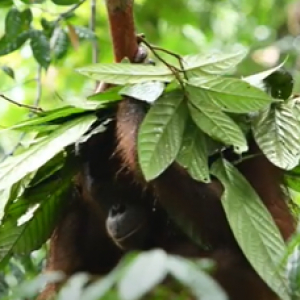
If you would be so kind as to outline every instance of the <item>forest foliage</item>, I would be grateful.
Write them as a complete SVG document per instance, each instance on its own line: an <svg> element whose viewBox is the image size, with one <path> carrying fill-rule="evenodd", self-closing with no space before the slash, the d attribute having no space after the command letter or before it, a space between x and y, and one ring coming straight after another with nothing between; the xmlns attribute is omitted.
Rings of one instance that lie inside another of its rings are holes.
<svg viewBox="0 0 300 300"><path fill-rule="evenodd" d="M221 1L201 1L201 5L188 1L175 0L182 12L180 20L166 3L157 12L153 1L136 1L137 27L146 33L146 40L160 45L149 49L156 61L156 65L132 65L127 63L111 64L109 34L101 3L96 3L100 15L91 26L86 25L92 11L85 0L19 1L4 0L0 5L4 21L0 43L1 67L6 78L1 85L1 97L4 109L1 125L0 141L3 151L0 166L0 267L4 271L0 278L0 293L8 299L20 299L34 296L45 282L59 279L60 274L44 275L31 280L38 273L43 262L44 251L33 252L45 244L54 228L65 199L70 191L71 181L78 167L73 147L85 142L91 136L104 130L111 117L109 108L128 96L149 103L151 107L139 130L138 143L139 163L145 178L150 181L157 177L175 161L182 165L195 180L209 182L212 175L218 178L225 187L222 203L231 227L240 246L255 270L282 299L293 299L299 294L298 240L297 236L287 248L270 215L251 186L232 164L221 157L209 167L208 157L231 147L238 156L248 150L246 134L251 129L257 143L267 158L275 165L287 171L286 181L297 202L297 194L300 190L299 179L300 99L296 92L299 88L297 78L297 40L291 26L288 13L283 17L265 18L270 6L274 12L283 10L277 2L256 6L248 1L225 3ZM147 253L133 254L125 258L120 266L103 279L87 287L88 274L75 275L60 293L59 299L68 299L73 292L80 299L114 299L117 294L123 299L138 299L150 291L169 274L179 281L170 289L160 286L152 292L153 299L173 293L180 299L190 292L199 299L226 299L225 294L206 272L209 267L205 261L199 263L167 254L159 249ZM91 96L96 80L119 85L107 91ZM196 243L198 238L188 218L176 220L184 230ZM92 58L99 49L94 44L100 45L100 63L95 64ZM9 289L25 278L32 281L17 288ZM141 279L138 274L146 269L149 276ZM264 60L264 50L268 58L275 53L273 61ZM178 283L187 288L178 293ZM220 31L221 21L229 27ZM286 278L288 255L289 261L288 278ZM235 30L230 21L240 26ZM15 155L8 155L12 148Z"/></svg>

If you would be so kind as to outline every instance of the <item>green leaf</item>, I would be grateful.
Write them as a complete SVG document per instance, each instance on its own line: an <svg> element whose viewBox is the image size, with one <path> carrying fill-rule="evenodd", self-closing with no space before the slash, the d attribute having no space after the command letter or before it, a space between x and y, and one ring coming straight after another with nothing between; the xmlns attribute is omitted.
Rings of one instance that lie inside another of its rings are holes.
<svg viewBox="0 0 300 300"><path fill-rule="evenodd" d="M7 14L5 20L5 32L7 36L10 40L12 40L22 32L22 20L21 13L17 8L13 7L12 7Z"/></svg>
<svg viewBox="0 0 300 300"><path fill-rule="evenodd" d="M50 178L51 176L56 174L60 169L62 169L65 164L66 158L66 154L63 150L62 152L60 152L51 159L40 168L34 175L31 181L30 182L30 188L31 188Z"/></svg>
<svg viewBox="0 0 300 300"><path fill-rule="evenodd" d="M30 35L30 33L28 30L27 32L23 32L13 39L8 38L7 34L6 36L5 34L0 40L0 56L2 56L10 53L18 49L26 42Z"/></svg>
<svg viewBox="0 0 300 300"><path fill-rule="evenodd" d="M152 66L154 65L143 65L123 63L103 63L101 64L95 64L81 68L77 69L76 71L95 80L103 81L104 82L119 85L134 84L152 81L169 82L173 80L174 76L170 70L166 66L162 65Z"/></svg>
<svg viewBox="0 0 300 300"><path fill-rule="evenodd" d="M127 86L121 89L120 94L126 96L134 98L140 100L145 101L148 103L152 103L158 99L162 94L165 88L165 84L161 82L157 82L153 81L155 82L146 82L144 83Z"/></svg>
<svg viewBox="0 0 300 300"><path fill-rule="evenodd" d="M262 91L241 80L234 78L218 77L201 83L195 78L190 79L185 89L192 95L190 98L193 103L206 101L206 102L214 104L224 111L236 113L247 113L260 110L271 104L273 100L269 95Z"/></svg>
<svg viewBox="0 0 300 300"><path fill-rule="evenodd" d="M0 267L3 267L7 262L13 252L13 248L15 245L19 237L22 233L23 229L20 225L18 228L15 224L11 223L8 223L4 225L1 225L0 230L0 235L1 233L0 240Z"/></svg>
<svg viewBox="0 0 300 300"><path fill-rule="evenodd" d="M18 9L14 7L8 12L6 16L5 23L5 33L7 37L11 42L13 40L23 32L27 31L30 29L30 25L32 21L32 13L30 9L26 9L22 12L18 11Z"/></svg>
<svg viewBox="0 0 300 300"><path fill-rule="evenodd" d="M13 5L13 1L11 0L1 0L0 3L0 8L4 8L9 7Z"/></svg>
<svg viewBox="0 0 300 300"><path fill-rule="evenodd" d="M177 162L186 169L192 178L199 181L208 183L210 180L208 164L208 151L206 142L207 138L203 132L202 132L190 121L186 127L182 143L182 145L177 157Z"/></svg>
<svg viewBox="0 0 300 300"><path fill-rule="evenodd" d="M51 48L52 48L54 58L56 59L60 59L64 57L66 55L69 48L70 42L68 35L63 29L59 28L55 33L53 43Z"/></svg>
<svg viewBox="0 0 300 300"><path fill-rule="evenodd" d="M300 123L297 119L292 104L288 103L284 103L273 107L260 113L253 123L252 127L253 131L254 137L259 147L269 160L275 165L283 169L289 170L298 165L300 156L299 142L300 138Z"/></svg>
<svg viewBox="0 0 300 300"><path fill-rule="evenodd" d="M53 3L57 5L69 5L76 4L80 1L78 0L52 0Z"/></svg>
<svg viewBox="0 0 300 300"><path fill-rule="evenodd" d="M184 285L190 289L194 295L198 300L227 300L228 298L225 293L222 289L217 282L205 273L194 263L187 259L180 257L168 255L167 267L171 275Z"/></svg>
<svg viewBox="0 0 300 300"><path fill-rule="evenodd" d="M145 252L139 255L129 266L126 270L121 279L119 283L119 292L121 299L126 300L132 300L139 299L145 295L152 290L155 286L163 281L167 274L167 255L164 251L160 250L154 250L149 252ZM142 277L142 274L147 275Z"/></svg>
<svg viewBox="0 0 300 300"><path fill-rule="evenodd" d="M290 300L287 289L287 283L285 278L284 267L281 263L285 252L286 247L279 230L274 221L271 215L255 191L250 184L236 168L225 160L218 160L213 165L210 172L219 179L225 188L221 201L231 228L238 243L246 257L256 271L275 292L279 295L282 300Z"/></svg>
<svg viewBox="0 0 300 300"><path fill-rule="evenodd" d="M187 115L186 105L184 101L184 94L179 90L173 92L167 93L160 97L150 109L140 127L138 137L138 157L141 168L146 180L152 180L161 174L175 159L180 149Z"/></svg>
<svg viewBox="0 0 300 300"><path fill-rule="evenodd" d="M7 199L4 199L5 203L4 208L4 215L2 220L1 221L6 223L6 219L13 217L12 212L11 208L10 210L11 204L15 202L17 198L20 198L25 192L28 187L31 180L34 174L30 173L19 181L17 182L7 189L9 193ZM21 208L20 210L19 208L17 212L25 213L29 203L25 203L25 210L22 212ZM8 212L9 209L9 214ZM21 216L20 214L19 217Z"/></svg>
<svg viewBox="0 0 300 300"><path fill-rule="evenodd" d="M15 79L14 70L11 68L7 66L3 65L2 67L1 65L1 68L5 74L6 74L13 79Z"/></svg>
<svg viewBox="0 0 300 300"><path fill-rule="evenodd" d="M39 143L34 144L21 154L9 158L0 164L0 190L10 186L28 174L38 169L63 149L67 146L75 142L88 130L92 123L96 120L95 116L90 115L77 118L75 120L67 122L58 129L42 139Z"/></svg>
<svg viewBox="0 0 300 300"><path fill-rule="evenodd" d="M246 55L246 51L239 51L235 53L223 54L214 54L204 55L200 54L183 56L182 61L183 67L186 72L188 77L193 77L202 76L206 74L215 75L225 74L231 70L239 64L243 60Z"/></svg>
<svg viewBox="0 0 300 300"><path fill-rule="evenodd" d="M64 178L64 180L53 180L53 185L47 184L42 188L35 192L32 196L41 201L41 202L36 209L31 219L22 225L23 229L22 234L19 238L13 249L14 253L27 254L34 250L38 249L50 236L54 229L61 214L63 206L66 205L66 200L70 185L72 185L71 176Z"/></svg>
<svg viewBox="0 0 300 300"><path fill-rule="evenodd" d="M192 118L196 125L205 133L212 138L225 144L229 146L234 146L236 152L239 153L245 152L247 149L247 142L245 136L240 128L229 116L224 113L217 107L215 105L204 102L202 103L196 99L194 101L193 97L198 95L190 94L188 99L192 102L187 104Z"/></svg>
<svg viewBox="0 0 300 300"><path fill-rule="evenodd" d="M33 55L36 60L43 68L47 69L50 63L51 58L50 57L50 45L49 41L47 37L44 33L43 31L36 30L32 30L30 33L31 42L30 43L33 54Z"/></svg>

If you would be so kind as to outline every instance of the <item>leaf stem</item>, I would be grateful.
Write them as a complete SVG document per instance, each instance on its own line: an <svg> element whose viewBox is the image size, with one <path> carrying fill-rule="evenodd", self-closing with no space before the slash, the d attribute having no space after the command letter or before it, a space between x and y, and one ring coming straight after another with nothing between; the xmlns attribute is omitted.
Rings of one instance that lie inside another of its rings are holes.
<svg viewBox="0 0 300 300"><path fill-rule="evenodd" d="M37 82L36 93L36 99L35 97L34 105L32 106L21 104L15 101L10 99L3 95L0 95L2 98L16 105L23 107L29 108L32 110L37 110L41 112L43 111L42 109L38 107L39 104L41 99L42 91L42 66L38 65L37 76L38 77L34 80ZM18 141L17 143L10 152L6 153L4 156L1 160L1 162L8 158L8 157L13 155L17 149L21 146L21 143L24 138L26 134L24 131L20 136ZM32 117L33 112L31 111L29 114L29 118Z"/></svg>

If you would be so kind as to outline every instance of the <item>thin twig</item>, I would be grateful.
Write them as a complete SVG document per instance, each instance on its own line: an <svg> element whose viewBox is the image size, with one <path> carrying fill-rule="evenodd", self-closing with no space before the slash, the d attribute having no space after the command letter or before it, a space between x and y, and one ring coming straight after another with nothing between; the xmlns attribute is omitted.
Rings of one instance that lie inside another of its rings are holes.
<svg viewBox="0 0 300 300"><path fill-rule="evenodd" d="M146 41L143 34L139 34L141 35L137 35L138 41L144 43L150 50L156 58L168 67L175 77L183 89L184 87L184 86L181 79L179 75L179 73L183 73L185 78L186 76L182 62L182 60L181 56L175 53L165 49L155 46L152 45ZM170 64L160 56L157 52L157 51L161 51L166 53L174 57L178 60L180 67L180 69Z"/></svg>
<svg viewBox="0 0 300 300"><path fill-rule="evenodd" d="M25 104L17 102L18 101L13 100L2 94L0 94L0 97L9 102L20 107L32 110L33 111L37 111L42 112L43 110L41 108Z"/></svg>
<svg viewBox="0 0 300 300"><path fill-rule="evenodd" d="M34 103L32 107L36 110L42 111L41 108L38 107L41 99L42 91L42 68L39 64L37 72L37 77L35 80L37 83L36 91L36 95ZM1 161L2 162L3 161L14 154L17 149L22 145L22 141L24 138L26 134L25 132L21 133L21 134L17 143L11 151L5 154ZM29 114L29 118L32 117L33 113L33 111L32 110ZM11 102L10 99L6 99L8 98L1 96L5 99ZM13 103L19 105L21 103L14 103L16 101L13 101Z"/></svg>

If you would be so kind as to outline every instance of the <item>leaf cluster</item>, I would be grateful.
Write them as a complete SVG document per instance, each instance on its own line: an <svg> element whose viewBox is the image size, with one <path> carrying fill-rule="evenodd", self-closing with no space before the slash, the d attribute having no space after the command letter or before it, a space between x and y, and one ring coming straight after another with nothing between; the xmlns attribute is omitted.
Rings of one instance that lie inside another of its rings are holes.
<svg viewBox="0 0 300 300"><path fill-rule="evenodd" d="M285 251L285 246L280 234L270 214L248 182L238 171L235 166L223 158L224 150L231 149L240 156L240 160L247 159L248 142L246 137L251 132L264 155L276 166L286 170L294 168L299 162L299 149L297 145L300 138L300 115L298 98L291 96L292 78L281 70L281 66L268 71L241 79L228 75L245 56L244 52L237 53L205 56L197 55L182 56L180 64L171 68L164 64L155 65L99 64L81 68L77 71L96 80L120 85L103 93L94 95L87 99L74 101L64 107L45 112L37 112L35 117L14 125L4 130L18 130L36 133L36 139L29 147L0 164L0 188L3 192L1 201L5 201L4 214L0 228L0 259L3 264L12 253L27 253L39 247L49 236L55 224L56 219L70 189L72 176L76 171L72 148L75 144L84 143L92 134L101 134L109 117L113 107L125 97L131 97L137 100L149 103L150 108L140 127L138 135L138 154L139 164L146 180L151 181L160 175L173 163L177 163L187 170L191 177L200 182L209 183L212 175L221 181L225 189L222 199L222 203L233 232L241 248L256 271L282 299L290 299L281 261ZM192 225L187 219L181 226L193 239L197 240L197 234L191 229ZM210 159L212 155L218 158L211 166Z"/></svg>
<svg viewBox="0 0 300 300"><path fill-rule="evenodd" d="M73 25L70 19L74 14L75 9L85 1L81 0L53 0L52 2L57 5L70 5L75 4L71 8L54 19L49 20L44 18L40 18L40 25L41 29L36 29L33 20L32 10L31 6L45 2L45 0L21 0L30 7L21 11L13 5L13 1L8 0L0 3L0 7L10 7L5 19L5 33L0 39L0 56L6 55L20 49L28 41L33 55L33 56L40 66L47 70L51 62L57 62L66 56L69 49L77 46L80 40L97 40L95 33L86 27ZM7 66L2 66L3 71L9 76L14 78L13 70Z"/></svg>

